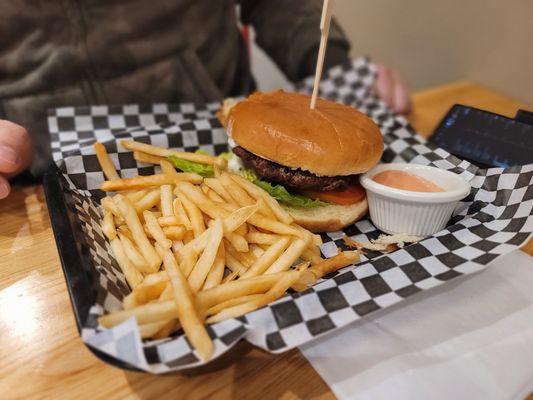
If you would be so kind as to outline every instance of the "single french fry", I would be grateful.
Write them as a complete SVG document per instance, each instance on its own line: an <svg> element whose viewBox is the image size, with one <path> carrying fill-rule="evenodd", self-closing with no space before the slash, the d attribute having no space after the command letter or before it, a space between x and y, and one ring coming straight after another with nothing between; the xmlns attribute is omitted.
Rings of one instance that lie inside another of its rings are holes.
<svg viewBox="0 0 533 400"><path fill-rule="evenodd" d="M265 274L269 274L273 273L282 272L288 270L300 256L307 246L306 242L300 239L295 239L289 246L285 251L265 272Z"/></svg>
<svg viewBox="0 0 533 400"><path fill-rule="evenodd" d="M219 178L222 183L225 187L233 199L235 203L242 207L257 203L256 200L249 196L247 192L243 189L231 179L228 173L222 173Z"/></svg>
<svg viewBox="0 0 533 400"><path fill-rule="evenodd" d="M194 173L180 173L175 177L164 174L160 174L145 176L140 176L129 178L117 179L110 181L104 181L101 185L100 189L104 191L118 191L138 189L144 189L144 188L171 184L175 184L182 181L186 181L194 183L201 183L203 178L199 175Z"/></svg>
<svg viewBox="0 0 533 400"><path fill-rule="evenodd" d="M124 225L121 225L116 228L117 232L117 234L120 233L127 237L130 241L133 241L133 237L130 230L129 229L125 223L124 221Z"/></svg>
<svg viewBox="0 0 533 400"><path fill-rule="evenodd" d="M207 276L204 284L202 290L205 290L214 287L218 285L222 282L223 277L225 268L225 249L224 244L222 241L219 245L217 253L212 267Z"/></svg>
<svg viewBox="0 0 533 400"><path fill-rule="evenodd" d="M164 217L170 216L174 216L173 205L173 190L171 185L163 185L160 187L161 199L161 210Z"/></svg>
<svg viewBox="0 0 533 400"><path fill-rule="evenodd" d="M110 211L106 210L104 210L104 216L101 223L101 227L104 234L109 240L111 240L115 238L117 234L116 233L115 225L113 217L113 215Z"/></svg>
<svg viewBox="0 0 533 400"><path fill-rule="evenodd" d="M220 180L216 178L205 178L203 182L206 185L210 188L222 198L225 202L230 204L237 205Z"/></svg>
<svg viewBox="0 0 533 400"><path fill-rule="evenodd" d="M249 248L248 243L244 237L234 232L230 232L224 235L224 236L232 245L238 252L248 252Z"/></svg>
<svg viewBox="0 0 533 400"><path fill-rule="evenodd" d="M183 241L179 240L173 240L172 246L172 250L174 253L176 252L184 246L184 245Z"/></svg>
<svg viewBox="0 0 533 400"><path fill-rule="evenodd" d="M155 272L158 270L161 263L161 259L147 238L136 212L131 203L124 196L117 194L113 199L132 234L133 238L146 261L151 272Z"/></svg>
<svg viewBox="0 0 533 400"><path fill-rule="evenodd" d="M180 218L174 215L170 216L162 216L157 219L160 226L164 227L182 225Z"/></svg>
<svg viewBox="0 0 533 400"><path fill-rule="evenodd" d="M130 292L129 294L125 296L122 300L123 306L124 309L127 310L134 308L140 305L137 301L135 296L133 292Z"/></svg>
<svg viewBox="0 0 533 400"><path fill-rule="evenodd" d="M206 310L215 305L231 299L253 294L264 293L270 289L279 279L284 276L287 272L282 273L267 275L261 275L246 279L242 278L236 281L232 281L197 293L195 298L199 309Z"/></svg>
<svg viewBox="0 0 533 400"><path fill-rule="evenodd" d="M235 318L262 307L279 298L296 282L304 271L291 270L286 272L265 294L249 302L227 308L212 316L207 319L205 323L216 323L231 318Z"/></svg>
<svg viewBox="0 0 533 400"><path fill-rule="evenodd" d="M279 236L280 235L257 232L251 232L247 234L246 233L245 238L249 243L262 244L270 245L275 243L281 237Z"/></svg>
<svg viewBox="0 0 533 400"><path fill-rule="evenodd" d="M225 159L226 163L223 167L222 163L213 165L214 175L216 178L220 177L221 173L226 170L227 170L227 162Z"/></svg>
<svg viewBox="0 0 533 400"><path fill-rule="evenodd" d="M218 203L223 203L224 201L216 192L206 186L203 186L202 189L203 190L205 195L211 200ZM204 188L208 189L204 191L203 188Z"/></svg>
<svg viewBox="0 0 533 400"><path fill-rule="evenodd" d="M194 234L192 230L187 230L183 238L184 245L185 244L187 244L195 239L194 236Z"/></svg>
<svg viewBox="0 0 533 400"><path fill-rule="evenodd" d="M185 252L181 259L181 267L185 277L188 278L190 274L194 268L198 260L198 253L196 252L191 248Z"/></svg>
<svg viewBox="0 0 533 400"><path fill-rule="evenodd" d="M265 250L258 245L256 244L251 244L249 247L250 250L256 259L261 257L264 254Z"/></svg>
<svg viewBox="0 0 533 400"><path fill-rule="evenodd" d="M163 232L166 237L172 241L181 241L184 237L186 233L187 232L183 226L165 226L167 227L162 227Z"/></svg>
<svg viewBox="0 0 533 400"><path fill-rule="evenodd" d="M196 292L201 289L214 263L223 234L223 225L221 220L217 220L211 229L210 227L211 232L210 232L207 244L203 252L199 258L194 268L188 277L188 282L192 292Z"/></svg>
<svg viewBox="0 0 533 400"><path fill-rule="evenodd" d="M201 318L196 309L192 293L186 279L177 263L175 258L170 250L162 248L161 246L156 245L161 256L167 273L173 288L174 299L178 312L178 319L189 341L198 352L198 353L203 360L208 360L212 354L213 344L209 336Z"/></svg>
<svg viewBox="0 0 533 400"><path fill-rule="evenodd" d="M316 235L304 228L296 224L292 224L291 227L292 227L299 231L299 235L298 236L308 244L315 243L316 246L320 246L322 243L321 239L319 235ZM317 241L321 241L318 243L317 245Z"/></svg>
<svg viewBox="0 0 533 400"><path fill-rule="evenodd" d="M133 151L134 159L138 161L139 162L149 164L159 164L164 158L139 151Z"/></svg>
<svg viewBox="0 0 533 400"><path fill-rule="evenodd" d="M277 219L286 224L291 224L293 221L293 219L285 209L283 209L275 199L262 189L256 185L240 176L235 174L228 174L233 181L237 183L241 187L251 196L257 200L263 199L268 206L276 217Z"/></svg>
<svg viewBox="0 0 533 400"><path fill-rule="evenodd" d="M173 290L172 285L168 284L161 294L158 299L158 301L161 301L172 300L173 296Z"/></svg>
<svg viewBox="0 0 533 400"><path fill-rule="evenodd" d="M169 336L179 325L179 323L177 319L173 320L171 320L167 322L151 337L155 340L159 339L163 339Z"/></svg>
<svg viewBox="0 0 533 400"><path fill-rule="evenodd" d="M360 260L360 255L359 251L344 251L331 258L322 260L321 262L310 267L292 287L294 290L301 291L306 289L324 276L348 265L356 263Z"/></svg>
<svg viewBox="0 0 533 400"><path fill-rule="evenodd" d="M178 173L172 163L166 159L161 159L159 163L161 167L162 172L165 174L173 176L176 176Z"/></svg>
<svg viewBox="0 0 533 400"><path fill-rule="evenodd" d="M243 224L236 228L234 232L242 236L245 236L248 232L248 224Z"/></svg>
<svg viewBox="0 0 533 400"><path fill-rule="evenodd" d="M180 199L179 198L175 198L173 202L173 207L175 216L176 216L185 227L188 230L192 230L192 226L191 222L184 209Z"/></svg>
<svg viewBox="0 0 533 400"><path fill-rule="evenodd" d="M131 240L123 233L119 231L118 235L125 253L127 257L131 262L139 271L149 273L153 270L149 267L147 262L140 252L137 249Z"/></svg>
<svg viewBox="0 0 533 400"><path fill-rule="evenodd" d="M224 302L218 304L208 309L205 313L206 316L210 316L216 314L225 309L234 306L260 299L263 294L252 294L250 295L243 296L236 298L230 299Z"/></svg>
<svg viewBox="0 0 533 400"><path fill-rule="evenodd" d="M165 289L169 282L168 276L165 271L161 271L156 273L147 275L141 283L132 291L138 304L144 304L152 300L158 299L161 294Z"/></svg>
<svg viewBox="0 0 533 400"><path fill-rule="evenodd" d="M242 275L245 273L248 268L248 267L243 264L229 252L227 250L225 253L225 262L227 267L235 274L233 277L229 278L224 278L224 281L227 281Z"/></svg>
<svg viewBox="0 0 533 400"><path fill-rule="evenodd" d="M178 196L182 199L182 203L184 202L183 197L187 197L192 203L204 213L213 219L222 218L226 217L229 213L221 208L214 202L207 198L203 192L197 187L187 182L182 182L177 184L177 188Z"/></svg>
<svg viewBox="0 0 533 400"><path fill-rule="evenodd" d="M165 320L161 321L144 324L139 325L139 329L141 337L142 338L144 339L153 338L155 339L155 335L156 335L164 328L170 323L172 323L176 320L173 319L166 321Z"/></svg>
<svg viewBox="0 0 533 400"><path fill-rule="evenodd" d="M122 217L118 208L114 202L112 197L105 197L101 199L101 204L104 210L106 210L110 212L117 218L122 219Z"/></svg>
<svg viewBox="0 0 533 400"><path fill-rule="evenodd" d="M255 214L249 219L249 223L261 229L274 233L281 235L287 235L296 236L301 238L305 238L305 234L292 225L288 225L278 221L271 219L265 217L261 215Z"/></svg>
<svg viewBox="0 0 533 400"><path fill-rule="evenodd" d="M128 192L121 193L125 196L134 204L147 194L149 192L145 189L141 190L135 190Z"/></svg>
<svg viewBox="0 0 533 400"><path fill-rule="evenodd" d="M245 278L252 277L261 274L269 268L272 263L280 257L280 256L290 244L290 237L283 236L274 244L269 247L260 258L255 261L254 263L246 272L242 277Z"/></svg>
<svg viewBox="0 0 533 400"><path fill-rule="evenodd" d="M134 203L134 207L137 213L142 215L145 210L150 210L160 202L160 190L153 190L148 192L140 199Z"/></svg>
<svg viewBox="0 0 533 400"><path fill-rule="evenodd" d="M157 302L152 302L127 310L118 311L101 316L98 320L101 325L106 328L110 328L119 324L132 317L135 317L139 325L155 322L166 321L171 319L178 318L178 313L176 303L173 299Z"/></svg>
<svg viewBox="0 0 533 400"><path fill-rule="evenodd" d="M177 151L169 149L129 140L122 140L121 145L125 148L131 151L138 151L157 156L166 158L170 156L173 156L187 160L209 165L216 164L222 164L218 157L203 154L187 152Z"/></svg>
<svg viewBox="0 0 533 400"><path fill-rule="evenodd" d="M133 289L141 282L143 278L141 273L136 269L127 257L122 246L120 239L117 237L110 241L110 245L117 263L121 269L130 287Z"/></svg>
<svg viewBox="0 0 533 400"><path fill-rule="evenodd" d="M192 201L186 196L182 194L180 197L181 202L187 214L192 226L192 230L195 238L201 235L205 231L205 227L203 219L202 213L196 204Z"/></svg>
<svg viewBox="0 0 533 400"><path fill-rule="evenodd" d="M99 163L102 170L107 179L111 181L114 180L121 179L117 172L114 165L111 160L103 144L96 142L93 146Z"/></svg>
<svg viewBox="0 0 533 400"><path fill-rule="evenodd" d="M167 238L166 237L162 229L158 223L156 217L149 211L147 210L142 213L146 222L149 232L159 245L166 249L170 249L172 245L172 241Z"/></svg>

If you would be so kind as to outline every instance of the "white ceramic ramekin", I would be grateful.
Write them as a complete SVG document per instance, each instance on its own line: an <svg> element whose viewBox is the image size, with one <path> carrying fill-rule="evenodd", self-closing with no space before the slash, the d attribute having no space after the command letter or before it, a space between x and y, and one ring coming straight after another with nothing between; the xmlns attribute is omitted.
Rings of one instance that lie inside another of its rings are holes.
<svg viewBox="0 0 533 400"><path fill-rule="evenodd" d="M428 236L443 229L450 218L458 202L470 193L470 184L456 174L433 167L412 164L392 163L390 164L380 164L360 177L361 185L366 189L370 215L372 221L376 227L385 232L391 234L399 233L418 236ZM379 184L372 179L375 175L386 170L401 170L425 178L443 188L445 192L418 192L402 190Z"/></svg>

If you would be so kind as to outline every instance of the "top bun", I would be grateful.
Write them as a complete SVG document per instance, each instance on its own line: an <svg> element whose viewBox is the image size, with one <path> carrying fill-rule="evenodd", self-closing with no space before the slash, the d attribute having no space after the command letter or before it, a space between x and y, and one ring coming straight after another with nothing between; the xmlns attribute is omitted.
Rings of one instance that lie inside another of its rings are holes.
<svg viewBox="0 0 533 400"><path fill-rule="evenodd" d="M315 110L310 109L310 96L296 93L289 93L280 90L268 93L257 92L232 107L227 122L228 133L238 145L259 156L291 168L299 168L319 176L338 176L364 173L373 167L379 160L383 151L383 138L377 125L364 114L351 107L323 99L318 99Z"/></svg>

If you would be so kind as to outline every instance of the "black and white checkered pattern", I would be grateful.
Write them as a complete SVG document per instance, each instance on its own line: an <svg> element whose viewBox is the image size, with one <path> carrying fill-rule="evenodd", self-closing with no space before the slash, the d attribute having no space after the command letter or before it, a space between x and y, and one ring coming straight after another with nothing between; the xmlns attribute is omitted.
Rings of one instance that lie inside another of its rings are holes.
<svg viewBox="0 0 533 400"><path fill-rule="evenodd" d="M416 293L442 284L454 278L481 270L496 257L514 249L527 240L533 229L533 165L503 169L499 168L482 170L426 143L424 139L417 135L404 118L395 115L370 92L376 70L369 60L362 58L331 70L321 84L322 96L353 105L374 119L383 132L385 141L384 162L400 161L434 166L458 173L473 185L471 194L459 204L447 228L439 233L386 255L370 251L359 265L348 267L328 277L304 292L287 295L268 306L240 318L209 326L209 332L215 343L215 356L221 355L242 338L271 352L282 352L346 325L371 312L388 307ZM121 147L117 140L128 138L167 147L189 150L200 148L216 153L226 150L226 135L213 114L221 105L213 103L200 106L189 104L173 105L61 108L50 113L49 120L54 158L64 174L67 187L85 235L85 241L97 273L97 299L82 331L82 337L87 344L111 356L118 361L152 373L161 373L193 367L202 364L182 333L168 339L142 342L134 319L112 329L103 330L97 324L97 317L120 306L120 300L129 290L123 275L109 253L109 247L99 226L99 210L96 202L102 195L97 188L104 179L91 146L96 140L104 143L122 177L154 173L153 167L137 163L129 152ZM367 218L341 231L323 234L322 253L329 258L345 247L341 238L345 235L359 241L367 241L381 234ZM297 91L311 92L313 80L309 79L296 86Z"/></svg>

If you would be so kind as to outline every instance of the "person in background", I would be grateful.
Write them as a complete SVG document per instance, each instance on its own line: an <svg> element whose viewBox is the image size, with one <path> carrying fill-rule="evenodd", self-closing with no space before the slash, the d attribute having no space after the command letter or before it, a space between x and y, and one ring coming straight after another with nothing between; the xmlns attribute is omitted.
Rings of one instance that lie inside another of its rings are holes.
<svg viewBox="0 0 533 400"><path fill-rule="evenodd" d="M205 102L251 93L255 88L246 47L238 23L250 25L255 29L257 41L292 82L314 74L320 36L319 26L322 0L153 0L149 2L142 0L89 1L69 0L58 2L27 0L0 0L0 199L7 197L10 191L9 179L25 171L38 178L51 162L49 136L46 122L47 109L51 107L111 104L169 102ZM404 83L394 71L379 64L376 93L398 113L407 113L410 108L409 93ZM350 45L337 23L332 21L324 70L348 60Z"/></svg>

